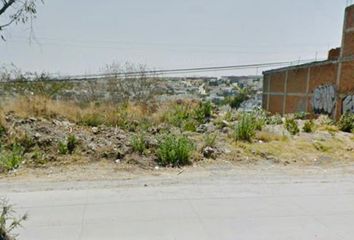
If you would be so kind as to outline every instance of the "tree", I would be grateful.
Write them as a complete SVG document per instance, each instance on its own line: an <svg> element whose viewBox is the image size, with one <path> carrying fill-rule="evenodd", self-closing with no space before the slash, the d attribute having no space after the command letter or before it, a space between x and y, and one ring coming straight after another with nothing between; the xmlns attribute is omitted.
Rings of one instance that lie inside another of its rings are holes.
<svg viewBox="0 0 354 240"><path fill-rule="evenodd" d="M32 22L32 20L36 17L37 13L37 2L39 1L43 3L43 0L0 0L0 35L3 40L5 40L4 35L3 37L2 32L12 24L20 24L18 23L24 24L28 22Z"/></svg>
<svg viewBox="0 0 354 240"><path fill-rule="evenodd" d="M146 102L152 99L156 94L158 90L157 84L158 78L157 74L155 74L144 65L138 64L134 64L126 62L125 64L112 63L112 64L106 66L103 70L103 72L110 75L107 80L107 91L111 94L111 99L115 102L126 102L130 100L140 102Z"/></svg>

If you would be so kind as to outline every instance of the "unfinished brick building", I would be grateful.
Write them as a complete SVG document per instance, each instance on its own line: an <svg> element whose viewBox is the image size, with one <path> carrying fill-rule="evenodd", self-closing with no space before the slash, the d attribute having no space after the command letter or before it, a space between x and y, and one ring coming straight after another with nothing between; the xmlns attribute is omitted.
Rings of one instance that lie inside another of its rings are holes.
<svg viewBox="0 0 354 240"><path fill-rule="evenodd" d="M337 119L345 112L349 111L354 113L354 5L346 8L345 13L342 43L341 48L333 49L329 51L328 60L272 70L264 72L263 101L263 108L272 113L278 113L282 114L298 112L307 112L315 114L327 114Z"/></svg>

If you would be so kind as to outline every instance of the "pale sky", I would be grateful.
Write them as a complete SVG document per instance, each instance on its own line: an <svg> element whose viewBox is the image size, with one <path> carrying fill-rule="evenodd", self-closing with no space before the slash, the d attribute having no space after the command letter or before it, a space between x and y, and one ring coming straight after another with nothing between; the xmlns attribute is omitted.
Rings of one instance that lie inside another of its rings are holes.
<svg viewBox="0 0 354 240"><path fill-rule="evenodd" d="M296 60L301 59L314 59L317 55L319 59L326 57L328 49L340 46L344 11L347 0L148 0L45 0L45 4L38 9L39 13L34 25L38 43L28 41L29 33L28 26L12 26L5 34L7 42L0 42L0 64L13 63L25 71L42 71L65 74L96 73L103 66L112 62L129 62L143 64L156 69L182 68L216 66ZM227 74L259 74L261 70L241 71L229 71Z"/></svg>

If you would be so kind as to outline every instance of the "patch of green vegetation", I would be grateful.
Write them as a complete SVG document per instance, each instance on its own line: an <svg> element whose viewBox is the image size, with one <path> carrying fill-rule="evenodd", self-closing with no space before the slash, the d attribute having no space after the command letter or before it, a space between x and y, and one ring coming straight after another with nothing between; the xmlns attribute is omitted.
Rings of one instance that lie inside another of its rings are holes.
<svg viewBox="0 0 354 240"><path fill-rule="evenodd" d="M346 132L353 132L354 128L354 114L352 113L344 113L338 122L337 125L340 130Z"/></svg>
<svg viewBox="0 0 354 240"><path fill-rule="evenodd" d="M294 113L294 119L299 120L303 120L307 119L310 114L306 112L298 112Z"/></svg>
<svg viewBox="0 0 354 240"><path fill-rule="evenodd" d="M165 113L165 117L166 121L176 127L182 128L187 131L195 132L198 125L206 122L206 120L212 116L212 112L213 108L211 102L201 102L196 106L192 104L186 103L182 103L174 105L169 111Z"/></svg>
<svg viewBox="0 0 354 240"><path fill-rule="evenodd" d="M240 118L240 119L237 124L234 131L234 137L236 141L240 141L239 140L251 142L252 138L254 137L256 132L255 133L256 128L254 122L254 118L251 114L247 113L243 113Z"/></svg>
<svg viewBox="0 0 354 240"><path fill-rule="evenodd" d="M283 124L283 122L282 118L280 114L274 114L276 115L269 116L266 121L266 124L271 125L279 125Z"/></svg>
<svg viewBox="0 0 354 240"><path fill-rule="evenodd" d="M227 111L223 118L223 120L228 121L229 122L233 120L232 112L231 111Z"/></svg>
<svg viewBox="0 0 354 240"><path fill-rule="evenodd" d="M189 120L185 120L183 124L183 130L185 131L196 132L197 128L198 121L197 123L196 121L192 119L187 119Z"/></svg>
<svg viewBox="0 0 354 240"><path fill-rule="evenodd" d="M313 120L308 120L304 123L303 130L303 131L307 133L311 133L313 132L315 127L315 122L314 124Z"/></svg>
<svg viewBox="0 0 354 240"><path fill-rule="evenodd" d="M190 107L184 104L178 104L174 106L174 108L170 111L168 112L166 117L168 122L173 125L177 127L182 127L184 122L185 121L191 117L190 108Z"/></svg>
<svg viewBox="0 0 354 240"><path fill-rule="evenodd" d="M238 94L235 96L227 99L226 102L227 103L233 108L238 109L244 101L247 101L250 97L250 90L247 88L242 88L244 89L240 89Z"/></svg>
<svg viewBox="0 0 354 240"><path fill-rule="evenodd" d="M183 136L167 135L161 140L160 145L157 151L158 160L158 164L162 166L167 166L178 167L190 164L190 159L194 146L191 141L187 138Z"/></svg>
<svg viewBox="0 0 354 240"><path fill-rule="evenodd" d="M253 121L255 126L255 130L261 131L266 124L267 120L267 114L264 110L260 109L256 109L258 110L254 110L251 114L252 119L253 117Z"/></svg>
<svg viewBox="0 0 354 240"><path fill-rule="evenodd" d="M61 141L58 144L58 152L63 155L69 154L73 154L78 145L78 141L75 135L69 135L66 140L65 142Z"/></svg>
<svg viewBox="0 0 354 240"><path fill-rule="evenodd" d="M12 149L10 150L1 149L0 152L0 172L3 171L7 172L15 169L18 168L23 160L23 158L24 150L22 146L14 144L13 146L12 144Z"/></svg>
<svg viewBox="0 0 354 240"><path fill-rule="evenodd" d="M31 159L32 161L33 159L33 162L37 165L45 164L46 162L46 154L42 151L40 149L36 149L30 154L32 154Z"/></svg>
<svg viewBox="0 0 354 240"><path fill-rule="evenodd" d="M194 110L194 118L200 123L204 123L206 119L211 117L212 115L212 105L210 101L206 101L208 102L201 102L198 107Z"/></svg>
<svg viewBox="0 0 354 240"><path fill-rule="evenodd" d="M291 118L290 119L286 119L284 125L285 129L292 135L297 135L300 131L300 130L295 119Z"/></svg>
<svg viewBox="0 0 354 240"><path fill-rule="evenodd" d="M68 154L68 151L66 142L60 141L58 144L58 150L59 154L64 155Z"/></svg>
<svg viewBox="0 0 354 240"><path fill-rule="evenodd" d="M141 134L134 136L133 137L131 141L131 144L134 152L138 152L139 154L143 154L146 149L147 148L144 134L141 133Z"/></svg>
<svg viewBox="0 0 354 240"><path fill-rule="evenodd" d="M69 135L67 139L67 145L68 153L71 154L73 153L77 146L78 142L78 141L75 135Z"/></svg>

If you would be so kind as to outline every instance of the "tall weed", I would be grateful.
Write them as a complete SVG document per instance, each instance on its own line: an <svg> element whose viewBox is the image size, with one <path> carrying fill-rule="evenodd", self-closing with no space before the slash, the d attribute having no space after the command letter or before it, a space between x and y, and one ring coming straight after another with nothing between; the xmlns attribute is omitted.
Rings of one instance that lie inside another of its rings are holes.
<svg viewBox="0 0 354 240"><path fill-rule="evenodd" d="M19 167L21 163L23 160L24 148L19 145L14 144L11 150L7 150L3 149L0 150L0 172L5 172L13 170Z"/></svg>
<svg viewBox="0 0 354 240"><path fill-rule="evenodd" d="M243 141L247 141L251 142L252 139L255 135L256 128L254 122L254 117L249 113L243 113L240 118L240 119L237 124L234 131L234 137L236 141L240 141L239 140Z"/></svg>
<svg viewBox="0 0 354 240"><path fill-rule="evenodd" d="M158 163L162 166L167 166L178 167L190 164L190 158L194 147L190 140L183 136L167 135L161 140L160 145L157 151Z"/></svg>

